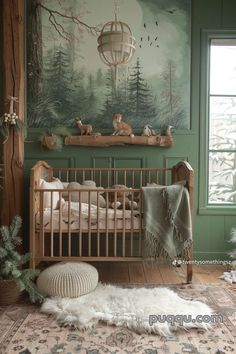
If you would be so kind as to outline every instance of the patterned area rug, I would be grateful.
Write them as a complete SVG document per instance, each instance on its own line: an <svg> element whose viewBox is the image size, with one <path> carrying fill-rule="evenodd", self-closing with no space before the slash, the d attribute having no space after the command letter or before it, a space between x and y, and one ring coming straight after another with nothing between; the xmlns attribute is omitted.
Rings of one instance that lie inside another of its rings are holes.
<svg viewBox="0 0 236 354"><path fill-rule="evenodd" d="M59 326L52 316L39 313L39 307L23 303L6 307L0 307L0 354L71 354L75 353L84 354L159 354L163 353L178 354L182 353L203 354L220 354L235 353L236 341L236 289L229 285L196 285L181 285L171 286L170 288L176 290L183 298L203 301L209 305L219 314L223 314L223 323L217 323L213 325L213 329L206 331L198 329L194 329L187 331L179 330L169 337L162 337L155 335L139 335L127 329L100 324L95 328L86 332L81 332L72 328L63 328Z"/></svg>

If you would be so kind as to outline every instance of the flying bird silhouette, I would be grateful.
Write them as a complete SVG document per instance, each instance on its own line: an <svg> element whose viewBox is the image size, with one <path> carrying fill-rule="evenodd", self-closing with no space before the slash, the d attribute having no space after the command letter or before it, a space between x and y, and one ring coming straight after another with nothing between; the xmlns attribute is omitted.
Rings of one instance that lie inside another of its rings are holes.
<svg viewBox="0 0 236 354"><path fill-rule="evenodd" d="M157 40L158 36L155 38L155 42Z"/></svg>

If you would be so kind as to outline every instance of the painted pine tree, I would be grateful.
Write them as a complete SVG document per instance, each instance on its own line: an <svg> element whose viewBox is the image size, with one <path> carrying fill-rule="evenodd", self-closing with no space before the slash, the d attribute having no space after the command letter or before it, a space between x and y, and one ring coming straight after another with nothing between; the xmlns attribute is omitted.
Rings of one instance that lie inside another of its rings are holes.
<svg viewBox="0 0 236 354"><path fill-rule="evenodd" d="M128 98L128 112L130 117L129 121L132 122L133 126L136 127L147 124L152 122L155 117L156 125L157 123L156 119L157 115L156 109L153 103L154 102L152 94L150 89L147 83L143 77L143 75L141 71L142 67L141 67L139 58L137 58L136 64L133 69L129 77Z"/></svg>
<svg viewBox="0 0 236 354"><path fill-rule="evenodd" d="M176 85L176 70L174 65L172 61L169 61L163 71L161 76L162 78L162 91L159 97L160 117L160 122L161 126L166 125L171 125L175 127L179 127L183 122L184 112L180 89Z"/></svg>
<svg viewBox="0 0 236 354"><path fill-rule="evenodd" d="M54 53L51 54L51 58L48 58L44 73L44 83L45 91L49 97L55 98L53 99L58 102L59 106L57 124L62 124L67 123L68 119L71 119L72 112L71 111L71 99L72 89L70 80L69 65L69 58L68 54L65 49L61 46L54 49Z"/></svg>

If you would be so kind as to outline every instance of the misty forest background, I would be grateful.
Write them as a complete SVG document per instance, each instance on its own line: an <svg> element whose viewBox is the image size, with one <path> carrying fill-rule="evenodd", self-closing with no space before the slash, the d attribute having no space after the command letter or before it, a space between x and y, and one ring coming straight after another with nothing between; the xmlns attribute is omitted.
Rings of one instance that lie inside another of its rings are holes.
<svg viewBox="0 0 236 354"><path fill-rule="evenodd" d="M123 113L125 121L135 128L141 129L145 124L150 124L157 129L170 124L177 128L185 128L188 124L188 107L186 107L186 87L182 87L177 80L174 60L168 60L162 70L159 80L160 89L158 93L144 76L142 58L136 57L127 68L119 69L119 81L115 84L113 68L104 65L104 70L99 68L96 72L88 72L82 67L75 66L74 62L76 54L74 49L78 50L80 43L76 37L71 35L68 41L62 38L61 42L56 41L53 46L43 50L42 12L46 9L36 6L36 0L30 0L28 6L28 68L28 102L27 123L28 127L47 127L64 126L71 127L75 126L75 118L80 117L84 123L89 123L93 125L94 131L101 129L112 129L112 113L117 112ZM69 20L62 22L66 33L73 32L73 23ZM43 7L45 2L42 2Z"/></svg>

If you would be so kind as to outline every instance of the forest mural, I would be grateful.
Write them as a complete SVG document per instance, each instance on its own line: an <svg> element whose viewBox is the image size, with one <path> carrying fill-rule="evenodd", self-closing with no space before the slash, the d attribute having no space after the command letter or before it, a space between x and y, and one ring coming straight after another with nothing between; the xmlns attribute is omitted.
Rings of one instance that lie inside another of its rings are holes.
<svg viewBox="0 0 236 354"><path fill-rule="evenodd" d="M112 129L112 113L117 112L123 112L124 120L135 128L140 128L149 123L154 127L159 128L170 124L177 128L189 129L190 81L190 0L63 0L27 0L28 21L27 30L27 122L28 128L64 126L73 127L75 123L75 118L80 117L82 121L93 125L95 130ZM135 47L135 53L128 65L119 68L119 75L115 81L114 68L103 63L97 50L97 39L104 24L114 20L114 11L116 7L118 19L128 24L136 41Z"/></svg>

